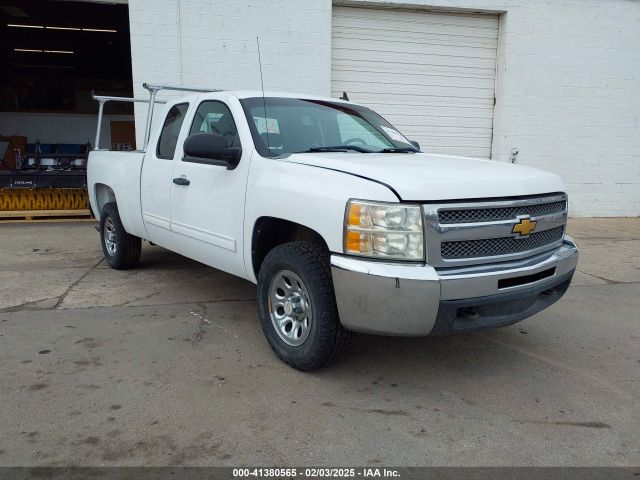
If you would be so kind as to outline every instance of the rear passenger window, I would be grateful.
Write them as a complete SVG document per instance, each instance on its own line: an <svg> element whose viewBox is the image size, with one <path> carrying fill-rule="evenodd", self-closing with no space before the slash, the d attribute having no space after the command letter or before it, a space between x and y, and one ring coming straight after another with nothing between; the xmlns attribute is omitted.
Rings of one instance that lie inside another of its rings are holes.
<svg viewBox="0 0 640 480"><path fill-rule="evenodd" d="M187 103L177 104L170 109L164 122L157 146L157 158L164 159L173 160L179 135L188 107Z"/></svg>

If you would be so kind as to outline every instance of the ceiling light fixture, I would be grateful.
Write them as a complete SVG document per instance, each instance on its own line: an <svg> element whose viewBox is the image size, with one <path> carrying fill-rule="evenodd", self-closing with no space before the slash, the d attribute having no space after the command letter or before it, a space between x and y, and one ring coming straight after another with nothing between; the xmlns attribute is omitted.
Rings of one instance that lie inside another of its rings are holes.
<svg viewBox="0 0 640 480"><path fill-rule="evenodd" d="M74 52L75 51L59 50L46 50L32 49L14 48L15 53L16 52L20 52L39 53L44 53L65 54L73 54Z"/></svg>
<svg viewBox="0 0 640 480"><path fill-rule="evenodd" d="M8 27L23 28L28 28L41 29L45 28L44 26L40 25L35 25L15 24L7 24Z"/></svg>
<svg viewBox="0 0 640 480"><path fill-rule="evenodd" d="M79 31L91 32L108 33L117 33L116 29L87 28L71 27L48 26L38 25L15 24L7 24L7 27L22 28L41 29L56 30Z"/></svg>
<svg viewBox="0 0 640 480"><path fill-rule="evenodd" d="M87 28L82 28L82 31L91 32L96 32L113 33L117 33L117 30L113 29L107 29Z"/></svg>
<svg viewBox="0 0 640 480"><path fill-rule="evenodd" d="M44 27L48 30L57 30L76 31L81 31L81 28L73 27L66 27L50 26L46 26Z"/></svg>

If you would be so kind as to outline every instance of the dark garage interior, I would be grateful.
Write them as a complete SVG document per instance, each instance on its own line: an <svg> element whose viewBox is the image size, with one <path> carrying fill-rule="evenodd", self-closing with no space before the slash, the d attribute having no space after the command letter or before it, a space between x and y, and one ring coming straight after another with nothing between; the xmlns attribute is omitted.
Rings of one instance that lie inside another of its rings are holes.
<svg viewBox="0 0 640 480"><path fill-rule="evenodd" d="M0 4L0 62L3 66L0 80L0 213L4 217L27 211L86 210L85 174L87 154L94 142L98 105L91 97L91 91L104 95L132 96L131 56L128 5L80 1L2 0ZM110 103L106 107L102 143L122 150L136 149L132 104Z"/></svg>

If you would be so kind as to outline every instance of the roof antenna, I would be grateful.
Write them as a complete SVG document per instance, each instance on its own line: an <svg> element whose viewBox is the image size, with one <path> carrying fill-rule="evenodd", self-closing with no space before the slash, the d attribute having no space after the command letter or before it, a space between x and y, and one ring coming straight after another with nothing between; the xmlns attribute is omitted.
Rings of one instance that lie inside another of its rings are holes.
<svg viewBox="0 0 640 480"><path fill-rule="evenodd" d="M269 129L266 108L266 104L264 88L262 68L260 47L259 40L259 36L256 36L256 40L257 44L260 73L261 85L262 91L263 107L264 113L265 129L267 141L267 148L268 154L270 157L271 153L269 141Z"/></svg>
<svg viewBox="0 0 640 480"><path fill-rule="evenodd" d="M349 101L349 99L346 91L343 91L343 96L338 98L345 101Z"/></svg>

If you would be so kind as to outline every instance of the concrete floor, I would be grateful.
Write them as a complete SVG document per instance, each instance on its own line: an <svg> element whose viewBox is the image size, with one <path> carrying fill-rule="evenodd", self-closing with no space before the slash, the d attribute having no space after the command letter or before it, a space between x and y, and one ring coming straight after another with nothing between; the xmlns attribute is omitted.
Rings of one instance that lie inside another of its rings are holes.
<svg viewBox="0 0 640 480"><path fill-rule="evenodd" d="M142 268L125 272L112 271L103 263L97 234L91 223L0 225L0 465L367 465L639 465L640 455L640 219L608 220L573 220L569 228L581 247L582 257L574 285L559 304L517 325L486 333L449 337L408 339L356 336L349 356L339 365L307 375L278 362L265 342L257 320L253 285L156 247L144 247Z"/></svg>

